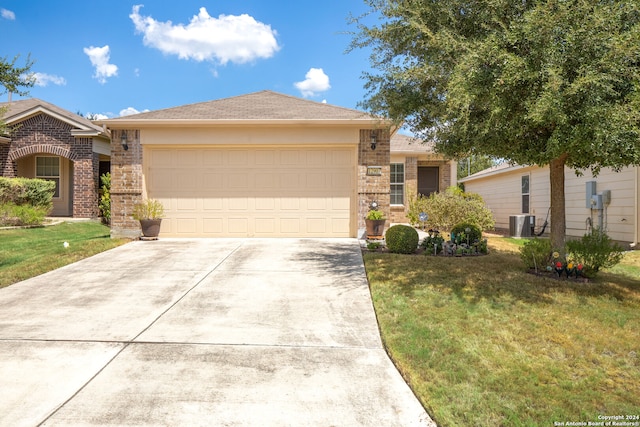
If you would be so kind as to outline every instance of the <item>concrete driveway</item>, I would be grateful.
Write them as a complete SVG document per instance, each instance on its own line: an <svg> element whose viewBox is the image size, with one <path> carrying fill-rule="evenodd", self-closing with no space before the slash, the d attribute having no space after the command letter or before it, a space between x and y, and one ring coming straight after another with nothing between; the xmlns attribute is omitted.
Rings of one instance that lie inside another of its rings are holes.
<svg viewBox="0 0 640 427"><path fill-rule="evenodd" d="M379 336L358 242L352 239L309 240L291 239L163 239L153 242L135 242L0 290L0 426L73 425L157 425L180 426L240 425L341 426L393 426L434 425L386 355Z"/></svg>

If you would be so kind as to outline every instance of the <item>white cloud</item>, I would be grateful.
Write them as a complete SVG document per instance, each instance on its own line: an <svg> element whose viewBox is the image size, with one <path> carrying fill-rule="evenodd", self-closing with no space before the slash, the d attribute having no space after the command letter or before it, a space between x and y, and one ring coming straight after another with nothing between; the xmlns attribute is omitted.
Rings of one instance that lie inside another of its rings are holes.
<svg viewBox="0 0 640 427"><path fill-rule="evenodd" d="M84 48L84 52L89 58L92 64L95 68L95 72L94 77L102 84L106 83L107 78L117 75L118 67L115 65L109 63L110 55L110 49L108 45L101 47L90 46L89 48Z"/></svg>
<svg viewBox="0 0 640 427"><path fill-rule="evenodd" d="M110 117L104 114L96 113L97 114L87 113L88 115L92 117L93 120L105 120L110 118Z"/></svg>
<svg viewBox="0 0 640 427"><path fill-rule="evenodd" d="M298 82L295 83L295 87L302 92L303 97L310 97L327 90L331 88L329 81L329 77L325 74L322 68L310 68L310 70L306 73L304 81Z"/></svg>
<svg viewBox="0 0 640 427"><path fill-rule="evenodd" d="M137 114L142 112L146 112L151 111L147 109L140 111L132 107L127 107L127 108L120 111L119 116L122 117Z"/></svg>
<svg viewBox="0 0 640 427"><path fill-rule="evenodd" d="M0 16L2 16L2 18L9 20L15 20L15 13L12 11L2 8L0 10Z"/></svg>
<svg viewBox="0 0 640 427"><path fill-rule="evenodd" d="M196 61L214 60L223 65L229 62L241 64L253 61L260 58L271 58L280 48L276 39L277 32L268 25L257 21L251 16L246 14L238 15L221 15L217 18L211 17L203 6L199 10L199 14L194 16L188 24L174 24L170 21L162 22L140 15L139 11L142 5L135 5L130 16L135 25L136 31L144 35L143 40L144 44L157 49L166 54L176 55L181 59L192 59Z"/></svg>
<svg viewBox="0 0 640 427"><path fill-rule="evenodd" d="M54 75L50 75L45 73L36 72L32 74L31 73L30 78L35 80L35 85L42 87L47 87L50 83L55 85L62 86L66 85L66 80L62 77Z"/></svg>

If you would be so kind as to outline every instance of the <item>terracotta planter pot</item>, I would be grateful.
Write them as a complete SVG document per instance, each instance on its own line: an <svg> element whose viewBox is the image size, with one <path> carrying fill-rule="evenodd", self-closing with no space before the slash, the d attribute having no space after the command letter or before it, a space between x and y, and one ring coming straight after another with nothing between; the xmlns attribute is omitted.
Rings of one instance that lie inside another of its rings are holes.
<svg viewBox="0 0 640 427"><path fill-rule="evenodd" d="M386 221L385 219L379 220L373 220L365 219L366 229L366 234L368 238L382 238L384 235L384 228Z"/></svg>
<svg viewBox="0 0 640 427"><path fill-rule="evenodd" d="M158 237L160 230L161 223L162 219L145 219L139 221L141 225L142 233L144 237Z"/></svg>

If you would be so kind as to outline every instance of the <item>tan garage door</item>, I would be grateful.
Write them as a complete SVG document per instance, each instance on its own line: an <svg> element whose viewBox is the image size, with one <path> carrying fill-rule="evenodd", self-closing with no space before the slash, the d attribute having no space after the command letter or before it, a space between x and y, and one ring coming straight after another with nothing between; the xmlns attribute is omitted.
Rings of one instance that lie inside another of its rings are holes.
<svg viewBox="0 0 640 427"><path fill-rule="evenodd" d="M352 216L355 194L355 148L290 148L286 147L274 148L249 147L245 148L168 148L151 146L145 148L145 177L149 197L161 200L165 206L165 218L162 223L161 236L192 237L354 237L355 233Z"/></svg>

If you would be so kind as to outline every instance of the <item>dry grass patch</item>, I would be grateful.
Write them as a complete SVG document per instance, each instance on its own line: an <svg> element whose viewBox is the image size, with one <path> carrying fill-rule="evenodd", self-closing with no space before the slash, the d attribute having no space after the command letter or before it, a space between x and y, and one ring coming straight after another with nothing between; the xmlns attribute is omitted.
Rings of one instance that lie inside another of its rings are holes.
<svg viewBox="0 0 640 427"><path fill-rule="evenodd" d="M375 306L384 341L392 358L436 422L441 426L478 425L510 426L545 425L567 421L597 421L597 415L637 413L640 406L640 285L636 277L604 271L594 282L584 283L552 280L527 274L518 256L518 246L506 238L491 237L489 256L454 258L415 256L374 253L364 255Z"/></svg>

